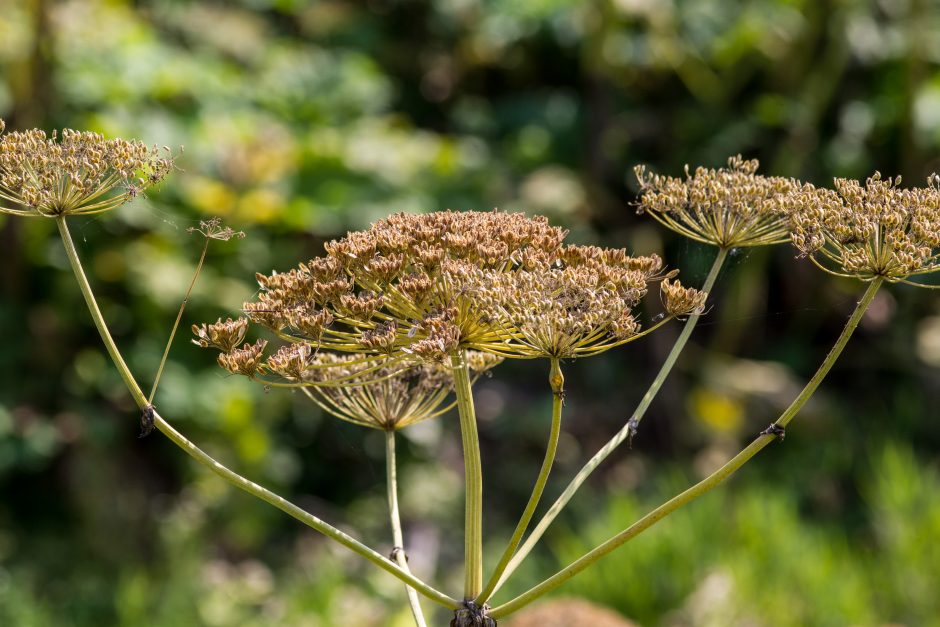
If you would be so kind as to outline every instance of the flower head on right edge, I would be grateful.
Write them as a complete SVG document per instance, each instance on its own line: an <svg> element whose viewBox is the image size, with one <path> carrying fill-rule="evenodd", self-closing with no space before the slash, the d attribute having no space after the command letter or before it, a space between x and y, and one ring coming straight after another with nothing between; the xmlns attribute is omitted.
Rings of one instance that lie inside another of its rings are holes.
<svg viewBox="0 0 940 627"><path fill-rule="evenodd" d="M835 178L835 190L806 185L786 199L780 211L788 220L793 244L818 267L831 274L868 282L880 277L889 282L898 282L924 287L908 278L940 270L940 175L931 174L926 187L901 188L901 177L884 179L877 171L864 182Z"/></svg>

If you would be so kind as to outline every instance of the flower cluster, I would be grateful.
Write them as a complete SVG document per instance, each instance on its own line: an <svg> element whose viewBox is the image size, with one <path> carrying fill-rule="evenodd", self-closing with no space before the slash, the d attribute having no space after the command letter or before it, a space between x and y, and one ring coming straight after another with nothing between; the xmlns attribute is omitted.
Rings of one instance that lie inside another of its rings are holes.
<svg viewBox="0 0 940 627"><path fill-rule="evenodd" d="M518 356L580 357L595 354L636 337L641 329L632 310L646 292L647 282L656 277L661 267L659 257L630 258L624 250L579 246L567 246L559 251L557 265L515 273L492 273L479 291L478 303L505 332Z"/></svg>
<svg viewBox="0 0 940 627"><path fill-rule="evenodd" d="M397 430L444 413L452 408L453 403L444 404L454 389L451 366L436 362L420 363L408 368L374 368L355 355L340 355L323 352L312 355L306 354L307 368L302 375L303 380L315 383L304 390L320 407L334 416L363 426L384 430ZM503 358L471 350L467 355L469 371L474 379L498 364ZM307 352L308 345L292 345L284 349L288 362ZM276 356L268 359L269 367L275 369Z"/></svg>
<svg viewBox="0 0 940 627"><path fill-rule="evenodd" d="M121 205L164 178L172 166L171 158L139 142L105 138L98 134L67 129L48 137L44 131L33 129L21 132L11 132L0 137L0 212L16 215L54 217L68 215L84 215L100 213Z"/></svg>
<svg viewBox="0 0 940 627"><path fill-rule="evenodd" d="M905 282L908 277L940 270L940 176L931 175L925 188L900 188L900 177L884 179L876 172L864 185L855 180L835 179L835 190L806 185L786 199L781 212L788 217L794 245L824 270L832 274L866 280L879 276L893 282Z"/></svg>
<svg viewBox="0 0 940 627"><path fill-rule="evenodd" d="M659 257L632 257L623 250L564 244L566 231L549 225L545 218L498 212L445 212L420 215L397 214L326 245L327 254L284 273L257 274L260 290L255 301L244 304L244 318L194 326L195 344L220 350L219 364L230 373L244 375L269 386L298 388L328 412L350 422L391 431L442 413L454 385L453 368L465 362L473 378L507 358L572 358L589 356L635 339L659 325L643 331L634 311L652 281L671 278L675 273L664 274ZM665 279L663 285L664 319L700 311L706 294ZM287 343L265 359L266 342L244 343L249 322L263 326Z"/></svg>
<svg viewBox="0 0 940 627"><path fill-rule="evenodd" d="M714 169L698 168L692 173L686 165L685 178L679 178L647 173L645 166L636 166L635 173L641 188L639 211L646 211L665 226L691 239L723 248L748 247L781 243L790 239L786 222L779 212L780 202L800 188L800 182L787 178L762 176L756 173L759 163L755 160L745 160L739 155L729 159L728 168Z"/></svg>
<svg viewBox="0 0 940 627"><path fill-rule="evenodd" d="M256 301L244 304L246 317L285 339L339 352L414 356L427 361L441 360L463 348L509 357L546 357L569 358L593 354L638 338L640 326L633 313L651 281L661 278L659 257L631 257L624 251L564 244L565 230L550 226L545 218L498 212L445 212L420 215L397 214L326 245L327 254L287 272L257 276L261 289Z"/></svg>
<svg viewBox="0 0 940 627"><path fill-rule="evenodd" d="M196 337L193 343L204 348L214 348L224 353L229 353L243 342L249 322L244 318L233 320L229 318L223 322L220 318L216 323L191 326L193 333Z"/></svg>
<svg viewBox="0 0 940 627"><path fill-rule="evenodd" d="M661 283L661 291L665 308L668 314L676 317L685 316L695 313L701 313L708 295L696 289L683 287L678 281L672 281L667 278Z"/></svg>

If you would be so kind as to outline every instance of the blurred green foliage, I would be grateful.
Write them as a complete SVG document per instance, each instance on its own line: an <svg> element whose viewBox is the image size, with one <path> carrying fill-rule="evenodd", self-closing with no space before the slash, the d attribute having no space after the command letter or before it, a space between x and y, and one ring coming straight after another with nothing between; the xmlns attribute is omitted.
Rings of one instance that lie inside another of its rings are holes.
<svg viewBox="0 0 940 627"><path fill-rule="evenodd" d="M215 244L183 322L187 324L233 314L254 290L254 272L287 268L321 251L323 241L394 211L500 207L548 214L582 241L659 253L691 283L701 279L712 253L666 234L632 210L634 163L677 174L684 163L718 165L735 152L762 159L765 171L825 183L831 175L864 176L875 169L916 181L940 167L940 7L931 0L595 0L305 2L301 0L0 0L0 114L11 128L73 126L180 148L177 172L152 196L114 213L72 226L114 332L141 381L151 378L200 246L185 229L212 214L249 233L245 241ZM331 625L408 624L399 587L280 515L207 477L158 436L136 440L136 411L98 343L50 223L0 218L0 329L0 624L29 625ZM928 624L939 611L929 591L938 586L936 479L940 385L940 309L935 296L901 288L884 292L819 394L779 444L756 460L734 482L573 581L570 588L649 624ZM782 247L736 254L718 285L711 310L636 439L589 484L595 500L616 496L603 518L585 494L518 579L530 583L637 516L767 425L821 359L857 295L858 285L830 281ZM206 354L178 339L156 401L163 414L216 456L375 545L391 548L384 520L382 440L322 415L299 399L224 377ZM485 469L486 529L495 557L524 503L544 447L549 409L545 364L506 364L477 388ZM455 590L460 580L460 448L454 419L447 417L405 432L402 507L415 570ZM651 379L677 331L674 326L622 351L565 367L570 390L563 437L548 499L620 425Z"/></svg>

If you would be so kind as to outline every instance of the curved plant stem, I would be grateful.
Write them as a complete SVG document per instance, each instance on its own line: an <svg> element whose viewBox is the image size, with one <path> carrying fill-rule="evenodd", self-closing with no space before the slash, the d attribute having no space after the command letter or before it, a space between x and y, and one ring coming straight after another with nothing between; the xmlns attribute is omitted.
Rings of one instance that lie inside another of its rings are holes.
<svg viewBox="0 0 940 627"><path fill-rule="evenodd" d="M557 587L590 566L603 557L684 505L705 494L724 481L777 437L776 433L769 429L760 434L754 441L724 465L706 478L652 511L631 526L609 539L557 573L516 598L493 609L488 615L496 619L517 610ZM869 285L836 342L814 375L796 398L772 426L782 429L790 422L816 390L841 353L884 280L878 276Z"/></svg>
<svg viewBox="0 0 940 627"><path fill-rule="evenodd" d="M451 609L460 606L458 601L438 591L366 545L280 496L236 473L214 459L182 435L154 411L153 416L155 427L195 460L232 485L270 504L319 532L336 541L414 588L435 602ZM72 268L95 324L110 356L138 407L142 409L149 407L147 399L129 369L114 341L105 322L83 269L64 217L58 217L56 221Z"/></svg>
<svg viewBox="0 0 940 627"><path fill-rule="evenodd" d="M386 439L386 455L387 487L390 522L392 529L394 547L393 552L393 558L404 571L410 572L405 551L398 502L395 433L394 429L385 431ZM419 598L416 591L410 586L406 586L406 591L410 607L417 627L426 627L427 624L422 611Z"/></svg>
<svg viewBox="0 0 940 627"><path fill-rule="evenodd" d="M469 372L465 350L461 350L451 356L459 414L465 471L465 577L464 596L467 600L477 598L482 588L482 472L478 434Z"/></svg>
<svg viewBox="0 0 940 627"><path fill-rule="evenodd" d="M651 403L670 373L685 346L701 315L691 315L687 321L660 370L628 421L580 470L540 520L510 561L491 593L497 591L528 555L552 523L588 477L615 449L633 434ZM702 287L702 291L710 293L728 253L727 249L720 248Z"/></svg>
<svg viewBox="0 0 940 627"><path fill-rule="evenodd" d="M195 284L204 264L208 249L210 239L205 237L205 242L198 262L190 284L187 290L179 309L158 368L148 399L148 404L152 404L154 398L176 333Z"/></svg>
<svg viewBox="0 0 940 627"><path fill-rule="evenodd" d="M555 358L551 360L550 381L553 395L552 414L549 439L544 459L528 502L505 550L485 588L476 599L477 605L482 605L491 597L531 520L543 492L555 458L560 432L562 412L564 401L564 378L561 371L559 360Z"/></svg>

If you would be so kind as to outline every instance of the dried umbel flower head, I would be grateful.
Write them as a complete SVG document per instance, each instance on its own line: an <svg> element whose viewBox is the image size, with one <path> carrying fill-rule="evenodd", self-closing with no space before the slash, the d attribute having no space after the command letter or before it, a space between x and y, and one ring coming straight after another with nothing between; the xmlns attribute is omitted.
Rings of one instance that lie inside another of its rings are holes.
<svg viewBox="0 0 940 627"><path fill-rule="evenodd" d="M633 309L647 292L647 284L662 267L658 257L631 258L624 251L581 246L568 246L560 252L558 264L517 273L497 273L489 277L480 291L480 301L514 343L524 348L516 349L521 355L535 357L570 358L592 355L632 340L638 337L640 326L633 313Z"/></svg>
<svg viewBox="0 0 940 627"><path fill-rule="evenodd" d="M910 277L940 270L940 178L936 174L929 176L927 188L901 188L901 177L884 179L877 172L863 184L855 180L835 178L835 190L803 186L798 193L791 195L782 210L788 217L794 245L822 269L834 275L865 280L881 277L890 282L901 282L918 285L905 280Z"/></svg>
<svg viewBox="0 0 940 627"><path fill-rule="evenodd" d="M405 354L438 362L462 349L480 350L508 357L581 356L616 345L637 333L631 310L646 292L647 282L657 279L662 262L656 257L631 257L621 250L564 246L565 230L550 226L545 218L498 212L445 212L420 215L396 214L368 228L327 244L327 257L315 259L288 272L257 276L261 289L256 302L246 303L244 310L249 319L272 330L286 340L335 351L393 355ZM550 319L556 327L545 336L536 327Z"/></svg>
<svg viewBox="0 0 940 627"><path fill-rule="evenodd" d="M324 352L314 355L309 361L304 379L313 384L303 389L322 409L335 416L362 426L384 430L397 430L444 413L453 407L453 403L445 404L453 389L452 366L437 362L418 363L405 368L397 367L374 369L354 355L338 355ZM468 366L474 380L500 362L503 358L472 351L468 353ZM329 385L336 380L342 380L344 385Z"/></svg>
<svg viewBox="0 0 940 627"><path fill-rule="evenodd" d="M247 235L242 231L236 231L230 227L224 225L219 217L214 217L207 220L201 220L198 227L191 227L186 230L191 233L199 233L208 240L228 241L233 238L242 239Z"/></svg>
<svg viewBox="0 0 940 627"><path fill-rule="evenodd" d="M55 217L67 215L90 215L110 210L125 203L164 178L173 165L166 149L162 152L138 142L119 139L106 139L100 134L67 129L48 137L44 131L34 129L21 132L11 132L0 137L0 212L14 215Z"/></svg>
<svg viewBox="0 0 940 627"><path fill-rule="evenodd" d="M718 246L724 249L775 244L788 241L789 235L785 222L777 210L781 199L799 188L799 182L787 178L757 175L758 161L745 160L739 155L729 159L727 168L714 169L698 168L692 173L686 165L685 178L679 178L647 173L644 165L636 166L635 173L641 188L639 212L646 211L665 226L693 240Z"/></svg>

